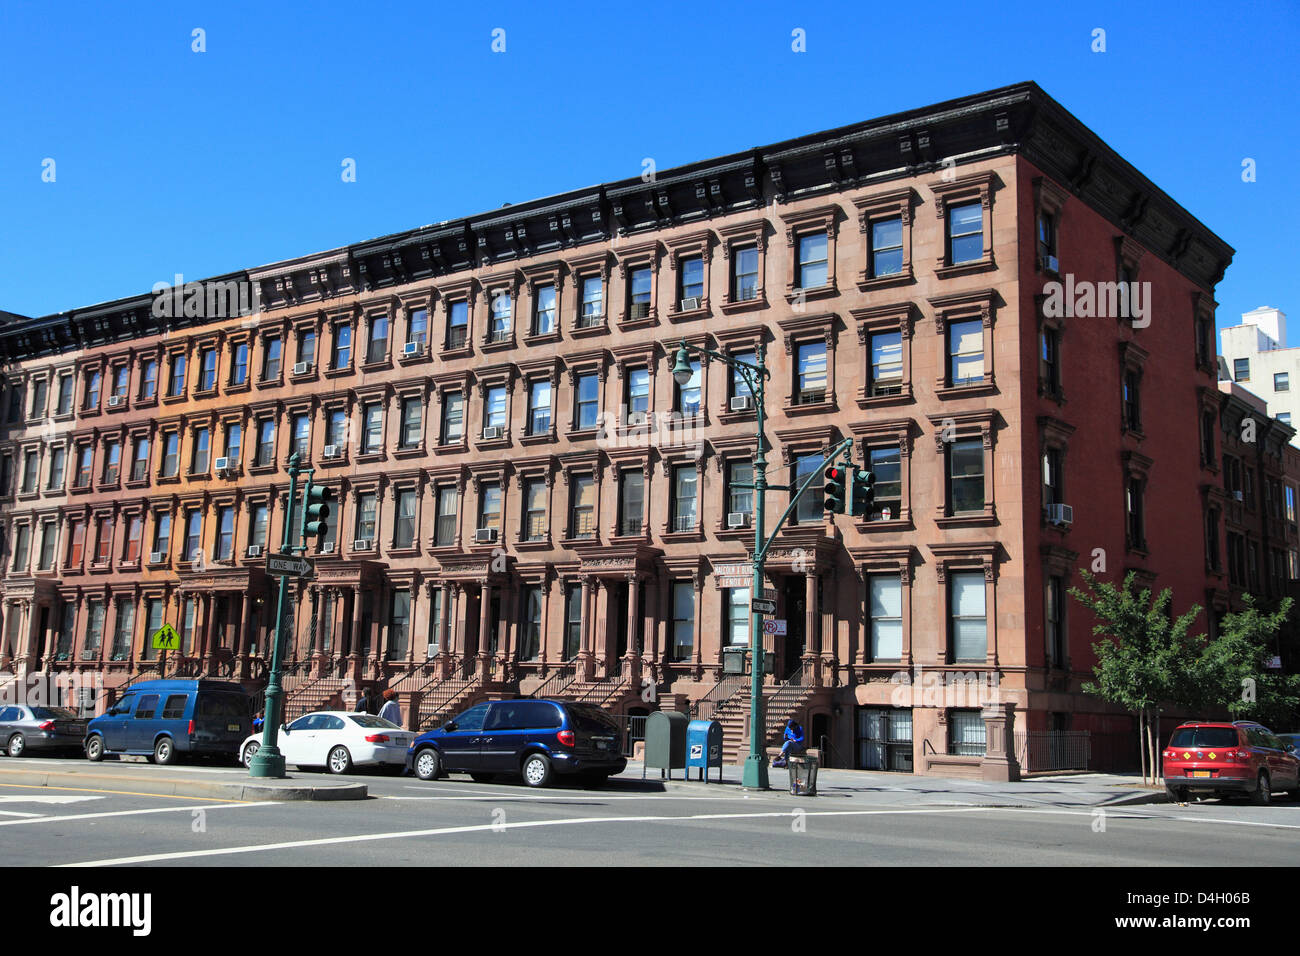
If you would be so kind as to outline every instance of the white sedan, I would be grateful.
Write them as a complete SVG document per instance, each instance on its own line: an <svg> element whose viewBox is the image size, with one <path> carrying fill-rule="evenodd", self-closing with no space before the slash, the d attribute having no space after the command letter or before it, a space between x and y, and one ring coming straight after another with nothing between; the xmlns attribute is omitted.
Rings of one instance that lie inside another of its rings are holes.
<svg viewBox="0 0 1300 956"><path fill-rule="evenodd" d="M337 774L347 773L352 767L373 765L402 768L415 734L390 722L368 714L342 711L310 712L280 730L276 743L286 763L300 768L322 766ZM262 745L262 732L247 738L241 746L241 761L246 768Z"/></svg>

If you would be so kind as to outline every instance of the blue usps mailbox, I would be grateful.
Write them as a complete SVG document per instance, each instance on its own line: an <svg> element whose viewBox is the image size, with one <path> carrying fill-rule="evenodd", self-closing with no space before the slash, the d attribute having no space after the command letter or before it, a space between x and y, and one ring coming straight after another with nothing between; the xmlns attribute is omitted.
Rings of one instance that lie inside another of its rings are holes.
<svg viewBox="0 0 1300 956"><path fill-rule="evenodd" d="M715 767L719 768L719 783L722 778L723 734L722 726L718 721L702 720L694 720L689 723L687 730L687 750L686 759L687 777L691 768L700 768L699 777L707 782L709 770Z"/></svg>

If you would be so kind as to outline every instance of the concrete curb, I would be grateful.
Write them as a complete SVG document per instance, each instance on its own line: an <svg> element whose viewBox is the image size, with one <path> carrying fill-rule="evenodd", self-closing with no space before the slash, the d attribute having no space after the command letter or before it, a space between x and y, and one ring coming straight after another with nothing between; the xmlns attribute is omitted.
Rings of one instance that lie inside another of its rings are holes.
<svg viewBox="0 0 1300 956"><path fill-rule="evenodd" d="M162 777L149 774L116 774L106 771L44 770L0 770L0 784L125 792L129 793L216 799L247 802L262 801L323 801L360 800L368 798L368 786L359 783L317 784L282 782L223 782L191 779L180 777Z"/></svg>

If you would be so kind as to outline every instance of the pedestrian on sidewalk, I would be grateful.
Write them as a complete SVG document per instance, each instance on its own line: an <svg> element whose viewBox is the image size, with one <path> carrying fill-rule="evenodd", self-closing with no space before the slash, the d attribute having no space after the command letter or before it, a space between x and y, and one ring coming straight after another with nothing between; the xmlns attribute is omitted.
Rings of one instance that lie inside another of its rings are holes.
<svg viewBox="0 0 1300 956"><path fill-rule="evenodd" d="M803 752L805 739L802 727L795 720L791 719L786 722L784 733L784 743L780 754L777 759L773 761L772 767L786 767L790 755L798 755Z"/></svg>
<svg viewBox="0 0 1300 956"><path fill-rule="evenodd" d="M378 708L373 705L372 698L373 689L369 686L363 688L362 693L357 702L355 713L368 713L372 714L376 712Z"/></svg>
<svg viewBox="0 0 1300 956"><path fill-rule="evenodd" d="M397 699L397 693L391 688L386 688L383 692L382 696L385 702L379 712L379 718L386 720L399 727L403 726L401 709Z"/></svg>

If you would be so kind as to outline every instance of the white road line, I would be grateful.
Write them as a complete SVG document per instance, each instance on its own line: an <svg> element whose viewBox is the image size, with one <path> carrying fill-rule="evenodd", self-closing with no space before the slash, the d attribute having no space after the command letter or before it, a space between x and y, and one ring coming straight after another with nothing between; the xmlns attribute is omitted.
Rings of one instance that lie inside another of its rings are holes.
<svg viewBox="0 0 1300 956"><path fill-rule="evenodd" d="M405 801L489 801L496 800L505 802L522 801L563 802L597 802L637 800L654 800L658 801L673 800L696 801L704 800L718 802L729 798L725 796L650 794L642 795L611 795L601 794L545 795L544 794L504 793L481 795L411 796L372 794L372 798Z"/></svg>
<svg viewBox="0 0 1300 956"><path fill-rule="evenodd" d="M801 807L787 811L739 813L692 814L683 816L645 815L622 817L599 817L473 825L359 835L215 849L184 851L63 864L58 866L72 868L110 866L301 848L398 839L544 827L598 824L673 823L712 820L729 820L771 818L792 819ZM953 808L930 808L910 810L804 811L807 817L958 813L985 810L979 806Z"/></svg>
<svg viewBox="0 0 1300 956"><path fill-rule="evenodd" d="M30 819L7 821L0 821L0 827L37 823L61 822L175 812L190 812L196 810L204 810L231 809L283 805L283 801L267 801L265 802L233 803L175 806L95 813L43 816L36 819Z"/></svg>
<svg viewBox="0 0 1300 956"><path fill-rule="evenodd" d="M2 794L0 798L0 804L9 803L70 804L105 799L100 795L67 795L55 794L51 795L43 794Z"/></svg>
<svg viewBox="0 0 1300 956"><path fill-rule="evenodd" d="M0 811L0 816L8 816L24 818L32 818L41 817L42 814L31 813L12 811Z"/></svg>
<svg viewBox="0 0 1300 956"><path fill-rule="evenodd" d="M1136 820L1172 820L1197 823L1210 823L1300 830L1300 823L1281 823L1223 818L1206 818L1184 815L1155 813L1100 807L1095 807L1076 810L1064 809L1041 808L989 807L985 809L1004 812L1061 815L1092 816L1097 810L1103 810L1108 817Z"/></svg>

